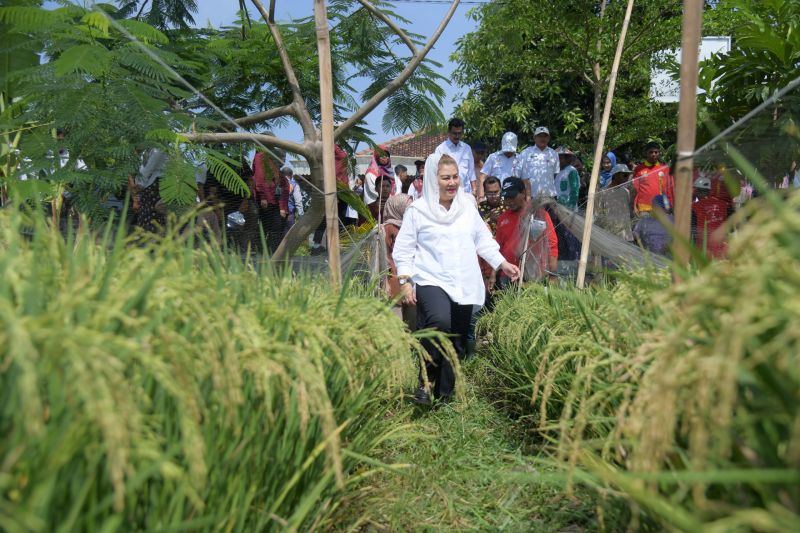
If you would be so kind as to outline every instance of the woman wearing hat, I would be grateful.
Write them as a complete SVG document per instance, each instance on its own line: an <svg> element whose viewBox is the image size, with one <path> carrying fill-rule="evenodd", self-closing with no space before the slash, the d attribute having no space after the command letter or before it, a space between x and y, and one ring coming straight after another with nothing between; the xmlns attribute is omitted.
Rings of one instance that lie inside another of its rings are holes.
<svg viewBox="0 0 800 533"><path fill-rule="evenodd" d="M488 228L481 218L469 196L461 187L458 167L454 159L447 155L433 154L426 160L423 198L415 201L406 211L394 245L393 255L404 302L417 304L418 328L433 328L443 333L450 335L456 352L460 357L464 355L469 323L474 305L483 305L485 293L478 261L478 255L512 279L518 279L519 269L504 259ZM431 403L431 395L444 402L451 398L455 384L455 375L452 366L434 341L427 339L422 341L429 357L420 376L420 385L414 400L425 405Z"/></svg>

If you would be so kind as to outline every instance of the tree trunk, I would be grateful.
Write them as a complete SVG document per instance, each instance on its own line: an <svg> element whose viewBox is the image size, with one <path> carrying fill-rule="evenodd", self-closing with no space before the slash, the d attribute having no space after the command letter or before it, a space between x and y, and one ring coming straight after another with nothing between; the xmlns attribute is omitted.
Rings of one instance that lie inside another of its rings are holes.
<svg viewBox="0 0 800 533"><path fill-rule="evenodd" d="M600 78L600 68L599 64L595 64L594 71L594 77L593 90L594 94L593 103L593 146L596 146L600 135L602 120L603 98L603 84Z"/></svg>
<svg viewBox="0 0 800 533"><path fill-rule="evenodd" d="M598 61L593 64L593 89L594 93L593 110L593 145L596 146L599 139L602 121L603 95L603 81L600 62ZM596 49L599 58L602 51L602 32L607 3L606 1L600 2L599 23L599 30L597 34Z"/></svg>
<svg viewBox="0 0 800 533"><path fill-rule="evenodd" d="M292 257L298 248L319 226L324 217L325 210L323 188L323 176L322 163L320 158L308 161L310 166L310 181L315 186L310 189L310 208L295 223L285 236L278 248L272 256L273 261L282 261Z"/></svg>

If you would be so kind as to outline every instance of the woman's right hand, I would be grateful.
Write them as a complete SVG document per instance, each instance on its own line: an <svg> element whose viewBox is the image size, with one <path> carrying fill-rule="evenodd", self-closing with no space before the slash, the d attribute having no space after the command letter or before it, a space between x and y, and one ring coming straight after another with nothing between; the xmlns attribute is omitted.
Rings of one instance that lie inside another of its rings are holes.
<svg viewBox="0 0 800 533"><path fill-rule="evenodd" d="M412 283L407 282L401 286L401 295L402 293L401 303L406 304L412 305L416 305L416 300Z"/></svg>

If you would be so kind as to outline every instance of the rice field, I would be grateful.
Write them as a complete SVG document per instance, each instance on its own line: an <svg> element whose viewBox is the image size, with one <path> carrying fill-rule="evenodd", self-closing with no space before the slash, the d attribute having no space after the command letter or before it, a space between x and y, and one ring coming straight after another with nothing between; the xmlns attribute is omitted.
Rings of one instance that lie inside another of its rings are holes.
<svg viewBox="0 0 800 533"><path fill-rule="evenodd" d="M558 286L533 285L506 293L478 326L486 342L480 358L460 369L460 401L441 410L416 410L404 396L413 391L421 334L413 335L361 279L333 291L324 278L275 269L268 263L248 261L171 229L163 239L131 238L108 227L99 235L80 228L64 238L41 221L7 211L0 215L0 523L3 532L124 530L261 531L530 531L800 531L800 378L798 362L800 265L800 198L784 201L770 196L742 213L730 260L704 265L675 287L665 273L636 270L582 292Z"/></svg>

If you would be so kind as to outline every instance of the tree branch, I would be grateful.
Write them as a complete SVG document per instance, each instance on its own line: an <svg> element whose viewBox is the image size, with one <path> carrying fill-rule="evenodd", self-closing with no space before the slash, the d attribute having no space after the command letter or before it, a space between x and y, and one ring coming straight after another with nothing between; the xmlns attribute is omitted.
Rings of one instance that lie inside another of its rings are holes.
<svg viewBox="0 0 800 533"><path fill-rule="evenodd" d="M366 102L352 115L335 130L334 134L334 138L338 138L373 110L386 98L396 91L413 73L439 38L452 17L461 0L453 0L453 1L447 13L434 33L424 47L413 54L413 58L403 70L398 75L398 76Z"/></svg>
<svg viewBox="0 0 800 533"><path fill-rule="evenodd" d="M293 67L279 29L274 20L275 0L270 0L270 8L268 13L260 0L251 0L262 16L269 28L280 57L284 72L291 89L293 97L293 102L296 107L296 117L300 123L306 138L310 139L316 137L316 133L314 127L313 122L305 104L297 77Z"/></svg>
<svg viewBox="0 0 800 533"><path fill-rule="evenodd" d="M142 5L135 17L136 20L139 20L147 4L148 4L149 0L145 0L142 4Z"/></svg>
<svg viewBox="0 0 800 533"><path fill-rule="evenodd" d="M643 25L642 31L641 31L630 40L627 44L623 50L623 54L633 48L640 38L647 34L651 29L648 25ZM641 56L644 51L636 55Z"/></svg>
<svg viewBox="0 0 800 533"><path fill-rule="evenodd" d="M289 104L284 106L278 107L264 111L259 112L239 118L234 121L238 126L243 127L279 117L290 115L296 117L295 108L295 104Z"/></svg>
<svg viewBox="0 0 800 533"><path fill-rule="evenodd" d="M202 133L195 133L185 132L179 134L192 142L203 143L222 143L231 142L248 143L246 142L260 143L264 145L283 149L290 152L307 157L311 157L311 149L309 146L300 144L270 135L245 132Z"/></svg>
<svg viewBox="0 0 800 533"><path fill-rule="evenodd" d="M378 9L367 0L358 0L361 5L368 10L371 14L375 16L385 23L390 29L392 29L406 45L413 55L417 53L417 49L415 45L408 35L387 16L382 11Z"/></svg>

